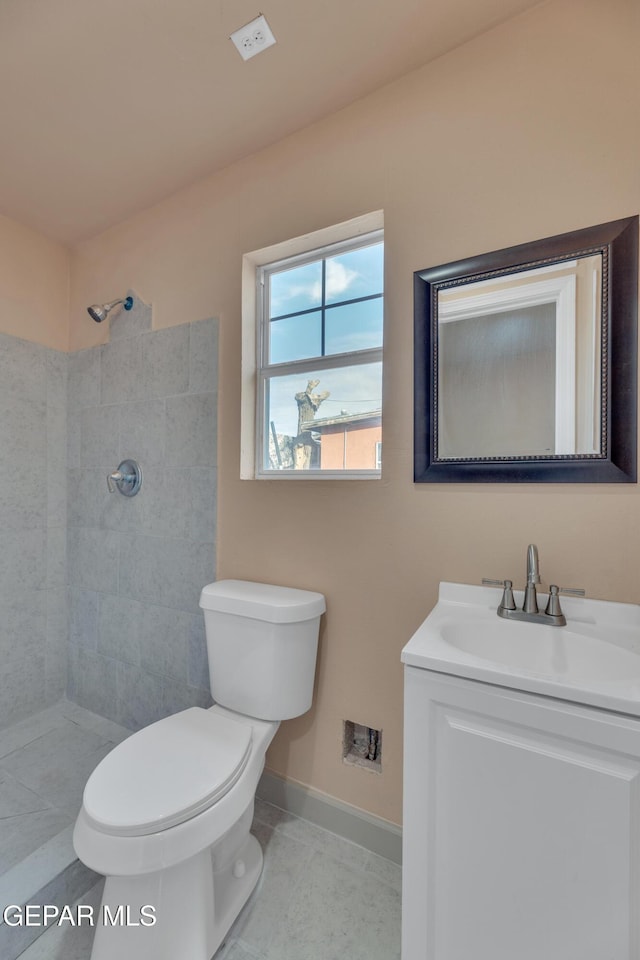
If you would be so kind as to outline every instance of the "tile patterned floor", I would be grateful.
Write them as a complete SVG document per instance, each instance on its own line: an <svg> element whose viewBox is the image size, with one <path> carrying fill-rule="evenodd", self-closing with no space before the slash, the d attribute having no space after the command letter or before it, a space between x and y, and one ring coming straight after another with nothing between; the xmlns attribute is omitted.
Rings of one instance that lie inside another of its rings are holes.
<svg viewBox="0 0 640 960"><path fill-rule="evenodd" d="M88 777L96 765L116 744L131 732L65 700L54 706L0 731L0 877L73 823L80 807L83 789Z"/></svg>
<svg viewBox="0 0 640 960"><path fill-rule="evenodd" d="M226 942L216 954L216 960L397 960L400 956L400 867L352 843L258 800L252 829L264 849L265 865L259 885L230 932ZM89 960L93 930L89 927L67 928L50 928L23 954L21 960ZM98 909L102 884L98 884L83 900Z"/></svg>
<svg viewBox="0 0 640 960"><path fill-rule="evenodd" d="M215 960L398 960L400 953L400 867L325 830L258 800L252 830L263 847L265 863L261 880L218 953ZM83 787L94 766L130 731L65 701L0 732L0 888L8 897L31 861L46 860L46 848L70 845L70 828L79 809ZM23 952L20 960L89 960L93 935L92 927L52 927ZM98 909L102 888L100 882L82 900Z"/></svg>

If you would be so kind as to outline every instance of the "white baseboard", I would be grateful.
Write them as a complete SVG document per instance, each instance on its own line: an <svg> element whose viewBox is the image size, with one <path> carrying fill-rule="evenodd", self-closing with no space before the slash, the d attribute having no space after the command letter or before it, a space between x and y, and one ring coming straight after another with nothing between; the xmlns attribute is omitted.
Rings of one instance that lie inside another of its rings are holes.
<svg viewBox="0 0 640 960"><path fill-rule="evenodd" d="M264 772L258 785L257 796L263 800L360 845L379 855L397 863L401 863L402 845L402 831L399 826L316 790L286 780L272 773Z"/></svg>

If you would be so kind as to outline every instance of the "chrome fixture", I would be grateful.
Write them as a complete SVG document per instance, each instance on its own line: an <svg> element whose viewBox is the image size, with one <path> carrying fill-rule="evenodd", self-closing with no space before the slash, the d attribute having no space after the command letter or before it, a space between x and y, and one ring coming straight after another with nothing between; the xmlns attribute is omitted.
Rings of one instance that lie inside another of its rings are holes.
<svg viewBox="0 0 640 960"><path fill-rule="evenodd" d="M526 580L525 594L523 608L526 613L537 614L539 613L537 601L536 585L540 583L538 551L536 544L529 544L527 551Z"/></svg>
<svg viewBox="0 0 640 960"><path fill-rule="evenodd" d="M522 609L518 609L515 602L513 591L513 584L511 580L494 580L482 579L483 584L503 587L503 595L497 610L498 616L507 619L518 620L537 623L545 623L552 626L566 626L566 618L562 611L560 603L560 593L576 596L585 596L585 591L581 588L567 588L550 585L547 605L544 611L538 609L536 586L540 581L538 552L536 544L529 544L527 551L526 582Z"/></svg>
<svg viewBox="0 0 640 960"><path fill-rule="evenodd" d="M105 320L110 311L120 304L122 304L124 309L128 311L132 309L133 305L133 297L129 296L125 298L119 299L101 305L95 304L87 308L88 313L95 322L100 323Z"/></svg>
<svg viewBox="0 0 640 960"><path fill-rule="evenodd" d="M120 463L118 469L107 475L107 485L110 493L115 492L116 488L123 496L132 497L138 493L142 484L142 472L138 463L134 460L130 459L126 459Z"/></svg>

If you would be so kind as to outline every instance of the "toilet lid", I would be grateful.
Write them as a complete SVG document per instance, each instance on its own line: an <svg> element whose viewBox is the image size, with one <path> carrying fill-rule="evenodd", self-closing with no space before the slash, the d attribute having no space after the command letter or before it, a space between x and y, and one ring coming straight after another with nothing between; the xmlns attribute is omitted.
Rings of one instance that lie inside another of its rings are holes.
<svg viewBox="0 0 640 960"><path fill-rule="evenodd" d="M91 775L84 790L83 805L88 820L102 832L124 836L138 836L161 831L189 819L211 806L224 796L238 779L248 760L251 747L251 726L213 711L194 707L148 726L121 743L106 756Z"/></svg>

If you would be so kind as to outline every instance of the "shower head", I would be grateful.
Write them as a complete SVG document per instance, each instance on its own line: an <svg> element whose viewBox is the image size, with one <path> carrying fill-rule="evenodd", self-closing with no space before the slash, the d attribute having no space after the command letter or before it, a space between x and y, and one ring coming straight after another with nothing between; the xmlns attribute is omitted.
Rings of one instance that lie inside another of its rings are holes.
<svg viewBox="0 0 640 960"><path fill-rule="evenodd" d="M122 304L125 310L131 310L133 305L133 298L129 296L126 298L120 299L101 305L95 304L87 308L89 314L95 322L100 323L105 319L110 311L119 304Z"/></svg>

